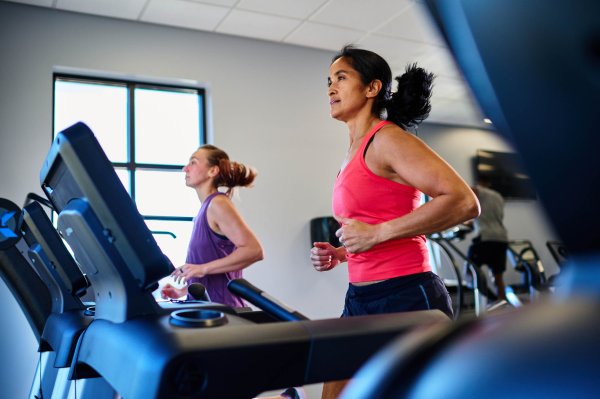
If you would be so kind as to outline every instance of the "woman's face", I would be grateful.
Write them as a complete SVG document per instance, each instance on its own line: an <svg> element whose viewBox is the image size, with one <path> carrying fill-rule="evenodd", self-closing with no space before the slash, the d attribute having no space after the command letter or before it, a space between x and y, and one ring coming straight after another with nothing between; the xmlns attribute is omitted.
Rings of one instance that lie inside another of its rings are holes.
<svg viewBox="0 0 600 399"><path fill-rule="evenodd" d="M189 160L188 164L182 169L185 173L185 182L187 187L196 187L204 182L213 178L216 166L210 166L210 165L207 159L207 150L200 149L193 153Z"/></svg>
<svg viewBox="0 0 600 399"><path fill-rule="evenodd" d="M342 57L333 62L330 67L328 81L328 92L330 107L330 113L331 117L342 121L348 121L367 105L367 86L363 84L360 75L344 57Z"/></svg>

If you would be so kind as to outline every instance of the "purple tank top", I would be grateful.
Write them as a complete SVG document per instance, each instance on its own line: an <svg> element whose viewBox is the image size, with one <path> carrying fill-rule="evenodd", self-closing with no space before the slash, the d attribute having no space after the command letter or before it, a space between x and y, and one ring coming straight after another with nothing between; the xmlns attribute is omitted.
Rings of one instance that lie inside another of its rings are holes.
<svg viewBox="0 0 600 399"><path fill-rule="evenodd" d="M218 192L208 196L203 203L197 215L194 219L194 223L187 254L186 263L201 264L222 258L232 253L235 249L235 245L225 236L217 234L210 228L207 218L207 209L212 199L216 196L225 194ZM198 282L204 285L211 301L235 307L242 307L246 306L241 298L233 294L227 289L227 285L230 280L242 277L242 270L224 273L207 275L203 277L190 279L189 283Z"/></svg>

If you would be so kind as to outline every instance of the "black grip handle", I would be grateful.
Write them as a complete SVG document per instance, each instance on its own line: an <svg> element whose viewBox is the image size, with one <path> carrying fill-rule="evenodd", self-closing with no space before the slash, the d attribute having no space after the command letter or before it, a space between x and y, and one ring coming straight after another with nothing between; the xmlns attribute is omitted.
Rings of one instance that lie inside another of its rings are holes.
<svg viewBox="0 0 600 399"><path fill-rule="evenodd" d="M241 297L277 319L284 321L294 321L309 320L307 317L283 304L270 296L244 279L243 278L231 280L228 284L228 289L233 293Z"/></svg>
<svg viewBox="0 0 600 399"><path fill-rule="evenodd" d="M188 287L188 293L196 300L206 301L210 301L206 288L203 284L197 282L190 284Z"/></svg>

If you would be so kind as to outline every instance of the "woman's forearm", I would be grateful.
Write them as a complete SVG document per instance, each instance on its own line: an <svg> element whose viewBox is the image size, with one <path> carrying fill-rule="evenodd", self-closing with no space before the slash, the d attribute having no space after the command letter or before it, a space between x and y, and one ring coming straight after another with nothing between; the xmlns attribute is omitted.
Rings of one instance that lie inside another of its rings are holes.
<svg viewBox="0 0 600 399"><path fill-rule="evenodd" d="M429 234L441 231L476 217L479 215L479 205L477 200L474 196L468 195L462 198L457 198L447 195L441 195L424 204L411 213L396 219L394 219L379 225L380 232L378 241L383 242L388 240Z"/></svg>
<svg viewBox="0 0 600 399"><path fill-rule="evenodd" d="M225 273L240 270L251 265L252 264L261 260L264 258L262 247L259 245L248 245L250 246L238 247L232 253L225 257L200 265L204 272L204 274L214 274Z"/></svg>

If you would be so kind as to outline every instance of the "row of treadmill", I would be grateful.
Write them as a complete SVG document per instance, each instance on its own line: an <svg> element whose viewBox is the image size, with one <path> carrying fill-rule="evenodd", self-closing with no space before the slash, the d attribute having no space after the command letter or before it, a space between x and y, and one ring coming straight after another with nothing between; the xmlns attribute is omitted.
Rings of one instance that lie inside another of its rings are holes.
<svg viewBox="0 0 600 399"><path fill-rule="evenodd" d="M600 1L559 2L507 0L424 0L422 5L428 9L483 110L505 138L510 139L523 158L551 224L570 251L567 272L556 294L517 309L450 321L437 310L337 319L309 320L276 301L246 281L238 281L233 288L261 310L235 309L209 302L157 303L152 295L158 281L174 269L158 246L89 128L80 122L57 135L39 173L44 201L28 200L22 210L9 200L0 200L0 275L15 296L39 341L40 361L30 398L65 398L76 386L77 398L171 399L198 398L250 398L269 390L348 378L353 379L342 395L342 399L448 398L597 398L600 391L600 257L600 175L597 160L600 93L600 18ZM55 228L40 203L47 203L58 215ZM94 294L88 301L81 300L85 290ZM61 242L65 239L77 262Z"/></svg>
<svg viewBox="0 0 600 399"><path fill-rule="evenodd" d="M573 346L600 335L600 326L584 316L595 303L570 301L532 304L523 309L451 321L437 310L337 319L311 320L282 304L245 280L234 280L228 287L260 309L234 308L202 300L157 302L152 294L160 280L174 271L171 262L160 250L95 137L86 124L78 123L56 135L41 172L41 185L47 198L30 195L22 209L7 199L0 200L4 230L0 254L1 275L17 299L39 341L40 360L29 398L71 398L75 390L78 398L250 398L269 390L348 378L353 379L343 398L466 397L449 395L448 389L462 387L463 373L490 373L490 380L499 367L516 375L501 383L505 390L517 389L524 375L541 377L561 364L540 360L549 358L545 333L552 330L558 339L577 330L576 339L569 347L558 345L552 351L573 353ZM55 228L44 206L59 214ZM593 361L589 346L580 348L587 362ZM519 353L517 364L506 352L506 346ZM579 380L589 377L573 367ZM487 385L480 394L491 397ZM74 256L66 249L63 239L67 242Z"/></svg>
<svg viewBox="0 0 600 399"><path fill-rule="evenodd" d="M0 200L4 224L10 232L3 236L1 252L1 275L18 301L39 341L40 361L29 397L66 398L76 389L78 398L111 398L118 394L124 398L251 398L265 391L351 377L365 361L396 336L419 326L445 322L447 318L437 311L400 314L395 317L372 317L366 322L361 318L342 320L311 320L279 303L243 279L233 281L229 287L262 310L235 308L205 301L157 302L152 294L160 280L174 271L171 262L160 250L91 130L82 122L59 133L53 143L41 171L41 186L47 198L30 195L22 209L9 200ZM58 214L55 228L49 217L47 206ZM68 251L62 239L67 242L74 256Z"/></svg>

